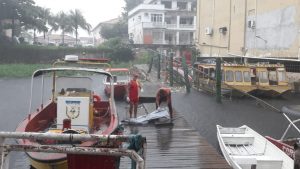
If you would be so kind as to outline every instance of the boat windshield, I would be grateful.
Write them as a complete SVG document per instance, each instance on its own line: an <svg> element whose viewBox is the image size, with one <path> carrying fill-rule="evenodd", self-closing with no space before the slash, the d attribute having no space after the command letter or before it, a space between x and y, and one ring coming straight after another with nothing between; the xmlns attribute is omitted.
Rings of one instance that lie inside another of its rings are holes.
<svg viewBox="0 0 300 169"><path fill-rule="evenodd" d="M56 86L55 91L62 92L60 91L70 92L74 91L79 92L87 92L92 90L92 79L89 77L58 77L56 80Z"/></svg>

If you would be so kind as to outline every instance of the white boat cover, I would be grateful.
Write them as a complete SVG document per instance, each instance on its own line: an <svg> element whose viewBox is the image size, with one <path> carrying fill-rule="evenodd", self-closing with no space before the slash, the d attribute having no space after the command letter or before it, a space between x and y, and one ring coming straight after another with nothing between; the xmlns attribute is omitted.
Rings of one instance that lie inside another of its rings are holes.
<svg viewBox="0 0 300 169"><path fill-rule="evenodd" d="M168 108L160 108L148 114L142 116L136 117L138 118L133 118L121 121L125 123L136 124L146 124L150 122L150 121L162 119L166 119L166 121L170 119L170 117L169 113Z"/></svg>

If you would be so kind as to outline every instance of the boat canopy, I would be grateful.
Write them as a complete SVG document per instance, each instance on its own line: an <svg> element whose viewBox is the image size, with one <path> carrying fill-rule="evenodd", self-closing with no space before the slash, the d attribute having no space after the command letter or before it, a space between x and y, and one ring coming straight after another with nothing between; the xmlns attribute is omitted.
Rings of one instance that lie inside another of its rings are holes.
<svg viewBox="0 0 300 169"><path fill-rule="evenodd" d="M283 106L281 110L282 112L282 113L298 116L300 116L300 105L291 105L287 106Z"/></svg>
<svg viewBox="0 0 300 169"><path fill-rule="evenodd" d="M107 72L101 69L94 69L86 68L70 67L65 67L63 68L54 68L40 69L34 72L32 76L33 77L37 77L47 73L53 72L64 71L79 71L88 72L92 73L105 75L109 77L113 77L112 76L109 72Z"/></svg>

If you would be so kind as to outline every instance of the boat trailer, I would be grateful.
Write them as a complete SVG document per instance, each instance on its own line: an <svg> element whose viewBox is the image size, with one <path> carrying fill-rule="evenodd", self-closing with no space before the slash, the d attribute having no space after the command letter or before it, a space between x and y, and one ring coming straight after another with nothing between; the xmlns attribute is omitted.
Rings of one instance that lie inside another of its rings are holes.
<svg viewBox="0 0 300 169"><path fill-rule="evenodd" d="M22 132L0 132L0 169L9 169L9 152L13 151L32 152L58 153L75 154L97 155L114 156L120 157L125 156L129 157L132 161L132 165L131 165L133 169L145 169L145 154L146 142L146 138L139 135L106 135L84 134L66 134L44 133ZM112 141L122 142L126 142L135 145L134 148L123 148L115 148L81 147L77 147L73 145L58 145L60 146L52 145L28 145L6 144L4 139L10 139L50 139L60 141L68 141L72 142L81 141L96 141L103 144L108 143ZM136 143L137 139L141 143ZM138 148L137 145L141 145Z"/></svg>

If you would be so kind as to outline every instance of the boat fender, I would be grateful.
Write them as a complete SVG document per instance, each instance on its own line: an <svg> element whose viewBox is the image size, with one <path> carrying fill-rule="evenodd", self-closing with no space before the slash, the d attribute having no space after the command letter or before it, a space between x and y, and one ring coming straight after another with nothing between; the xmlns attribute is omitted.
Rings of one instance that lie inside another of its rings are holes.
<svg viewBox="0 0 300 169"><path fill-rule="evenodd" d="M93 102L100 102L101 101L101 97L99 95L95 95L94 93L93 98Z"/></svg>

